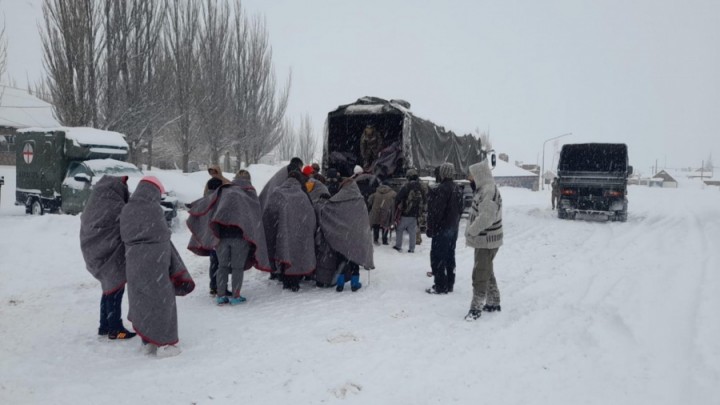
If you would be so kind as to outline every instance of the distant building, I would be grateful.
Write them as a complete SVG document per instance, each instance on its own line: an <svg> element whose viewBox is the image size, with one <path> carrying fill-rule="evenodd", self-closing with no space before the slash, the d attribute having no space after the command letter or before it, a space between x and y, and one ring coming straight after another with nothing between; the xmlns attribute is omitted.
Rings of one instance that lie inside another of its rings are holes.
<svg viewBox="0 0 720 405"><path fill-rule="evenodd" d="M661 170L652 177L650 184L650 186L658 186L665 188L678 188L678 181L674 177L664 170Z"/></svg>
<svg viewBox="0 0 720 405"><path fill-rule="evenodd" d="M498 186L526 188L530 190L537 190L538 184L538 175L511 164L503 160L498 160L496 166L492 171L495 181Z"/></svg>

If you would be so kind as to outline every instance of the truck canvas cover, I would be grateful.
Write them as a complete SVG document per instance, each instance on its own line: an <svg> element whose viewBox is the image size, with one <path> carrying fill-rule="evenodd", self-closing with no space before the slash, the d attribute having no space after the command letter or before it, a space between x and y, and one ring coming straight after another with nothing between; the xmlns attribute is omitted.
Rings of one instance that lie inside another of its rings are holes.
<svg viewBox="0 0 720 405"><path fill-rule="evenodd" d="M372 124L383 137L383 148L395 148L396 152L392 162L384 161L382 156L377 160L384 165L391 166L387 174L393 177L402 176L407 168L416 168L420 175L431 175L434 168L446 162L453 163L459 173L467 174L470 165L481 160L481 141L470 135L459 136L432 122L416 116L409 110L410 104L403 100L386 100L375 97L364 97L351 104L343 105L328 114L325 129L323 167L337 167L345 177L351 174L336 164L338 159L346 159L348 168L361 163L360 154L360 139L366 125Z"/></svg>

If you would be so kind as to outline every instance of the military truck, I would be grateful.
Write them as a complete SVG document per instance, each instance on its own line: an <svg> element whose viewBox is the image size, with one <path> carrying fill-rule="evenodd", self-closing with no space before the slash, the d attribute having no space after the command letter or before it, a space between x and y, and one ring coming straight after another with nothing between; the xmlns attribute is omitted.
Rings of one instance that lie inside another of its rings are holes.
<svg viewBox="0 0 720 405"><path fill-rule="evenodd" d="M427 120L415 116L410 110L410 103L404 100L386 100L375 97L363 97L353 103L340 106L335 110L328 113L325 129L323 151L323 170L332 167L337 169L343 177L350 177L355 165L363 166L360 150L360 142L363 131L367 125L372 125L381 136L382 146L378 157L369 170L381 177L390 179L403 178L407 169L415 168L420 176L432 176L434 168L446 162L454 163L456 170L456 178L462 179L467 177L469 166L481 160L481 141L470 135L459 136Z"/></svg>
<svg viewBox="0 0 720 405"><path fill-rule="evenodd" d="M16 137L16 177L16 205L24 205L28 214L41 215L47 212L56 213L78 214L82 211L91 191L92 185L104 175L128 176L128 184L132 191L144 174L135 166L125 161L128 153L128 145L121 133L81 127L60 127L58 128L31 128L20 130ZM170 222L177 214L177 200L172 196L165 194L162 203L166 218Z"/></svg>
<svg viewBox="0 0 720 405"><path fill-rule="evenodd" d="M558 186L560 193L558 208L558 217L562 219L574 219L578 213L603 215L612 221L626 221L628 210L627 187L628 178L632 173L632 168L629 164L627 146L623 144L597 143L587 143L585 144L567 144L562 147L558 167Z"/></svg>

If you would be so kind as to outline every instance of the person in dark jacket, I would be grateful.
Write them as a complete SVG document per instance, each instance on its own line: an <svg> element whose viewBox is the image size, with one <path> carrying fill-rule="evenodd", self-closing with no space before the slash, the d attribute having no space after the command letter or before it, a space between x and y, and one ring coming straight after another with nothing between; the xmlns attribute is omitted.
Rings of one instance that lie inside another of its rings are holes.
<svg viewBox="0 0 720 405"><path fill-rule="evenodd" d="M117 177L105 175L94 186L81 216L80 235L80 244L87 270L100 282L103 292L100 305L100 323L98 331L99 336L107 336L110 340L121 339L130 339L137 334L128 331L123 325L121 314L121 306L126 284L126 273L125 248L120 235L119 217L122 209L128 201L129 195L126 176Z"/></svg>
<svg viewBox="0 0 720 405"><path fill-rule="evenodd" d="M396 208L400 213L400 221L396 230L396 244L392 247L400 253L402 250L402 244L404 232L407 232L409 236L409 247L408 252L413 253L415 248L416 240L416 230L419 216L422 215L422 208L426 203L426 195L420 183L416 169L408 169L406 173L408 181L401 189L397 195L395 203Z"/></svg>
<svg viewBox="0 0 720 405"><path fill-rule="evenodd" d="M145 176L140 182L120 214L120 234L125 247L128 299L130 308L128 318L133 324L135 331L141 336L148 354L154 354L161 357L179 354L177 312L175 297L185 295L193 291L195 285L180 256L170 240L171 233L166 222L160 201L164 189L159 180L152 176Z"/></svg>
<svg viewBox="0 0 720 405"><path fill-rule="evenodd" d="M434 285L425 291L431 294L446 294L453 291L455 279L455 270L456 266L455 257L456 242L458 237L459 223L463 208L462 192L454 182L455 169L453 163L444 163L438 169L438 176L439 185L432 191L432 195L428 199L428 222L427 235L432 238L430 257L432 272L434 279Z"/></svg>
<svg viewBox="0 0 720 405"><path fill-rule="evenodd" d="M378 177L370 173L364 171L360 166L356 166L356 169L352 177L355 181L358 187L369 210L369 205L368 200L370 195L374 193L380 185Z"/></svg>

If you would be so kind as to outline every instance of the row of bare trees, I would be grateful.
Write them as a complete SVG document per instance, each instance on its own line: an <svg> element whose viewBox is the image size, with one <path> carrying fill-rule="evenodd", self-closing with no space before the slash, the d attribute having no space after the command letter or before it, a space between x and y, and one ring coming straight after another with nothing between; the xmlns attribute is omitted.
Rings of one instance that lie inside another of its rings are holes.
<svg viewBox="0 0 720 405"><path fill-rule="evenodd" d="M284 86L279 86L275 75L267 26L263 18L247 15L238 0L231 2L174 0L43 0L44 28L42 37L46 78L38 92L46 91L53 104L58 121L69 126L91 126L125 133L130 147L130 161L152 164L163 156L179 156L179 166L186 172L192 159L206 159L216 164L227 151L239 162L252 163L277 146L287 131L284 121L291 81L289 75Z"/></svg>

